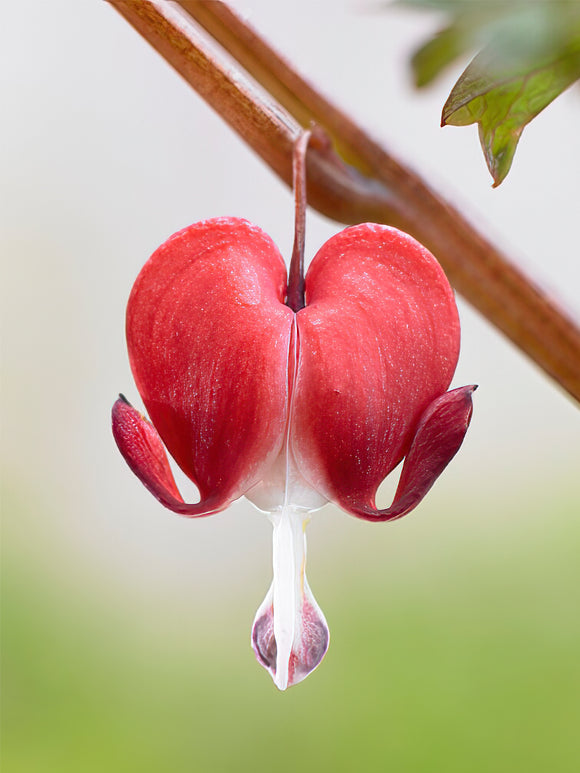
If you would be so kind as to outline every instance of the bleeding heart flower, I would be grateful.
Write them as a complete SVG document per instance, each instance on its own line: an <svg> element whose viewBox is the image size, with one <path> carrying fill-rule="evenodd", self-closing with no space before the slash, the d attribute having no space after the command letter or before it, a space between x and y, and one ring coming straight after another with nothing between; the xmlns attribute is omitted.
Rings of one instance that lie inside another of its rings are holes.
<svg viewBox="0 0 580 773"><path fill-rule="evenodd" d="M410 236L387 226L368 223L347 228L327 241L313 259L305 278L303 304L300 269L304 203L302 166L306 139L295 159L298 205L297 243L288 287L284 261L271 239L256 226L238 218L219 218L197 223L173 235L152 255L135 282L128 304L126 333L130 360L137 387L151 419L151 424L122 397L113 406L113 432L119 448L134 473L163 505L180 514L194 518L218 512L243 495L269 515L274 527L273 583L256 616L251 641L257 657L281 690L302 680L321 662L329 643L328 627L305 579L305 526L312 512L330 501L355 516L372 521L394 520L406 514L417 505L458 450L471 418L473 385L447 392L458 359L460 330L454 295L436 258ZM185 504L175 484L164 446L200 491L199 503ZM393 505L377 510L374 498L380 483L405 458Z"/></svg>

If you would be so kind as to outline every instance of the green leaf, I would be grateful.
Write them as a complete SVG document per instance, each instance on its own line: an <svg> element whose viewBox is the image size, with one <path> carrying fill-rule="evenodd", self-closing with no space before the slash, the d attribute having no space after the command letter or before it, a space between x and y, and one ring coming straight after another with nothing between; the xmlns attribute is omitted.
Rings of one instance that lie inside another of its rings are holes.
<svg viewBox="0 0 580 773"><path fill-rule="evenodd" d="M580 42L556 60L523 67L519 65L500 68L491 64L494 58L489 50L477 56L460 77L443 108L442 125L462 126L474 123L479 124L479 135L486 162L494 181L494 188L501 183L509 171L517 145L524 127L557 96L580 77Z"/></svg>
<svg viewBox="0 0 580 773"><path fill-rule="evenodd" d="M462 0L458 0L454 3L449 0L402 0L398 4L424 9L444 9L451 20L449 24L440 29L412 55L411 64L415 85L421 87L428 85L456 60L464 55L485 45L493 35L498 22L498 6L493 4L473 2L466 5Z"/></svg>
<svg viewBox="0 0 580 773"><path fill-rule="evenodd" d="M437 13L442 27L413 54L411 63L416 85L421 87L430 83L450 65L470 52L481 50L458 80L443 109L442 124L465 125L478 122L480 139L487 164L496 186L504 179L510 168L518 141L525 126L556 97L580 77L580 0L425 0L399 0L394 4Z"/></svg>

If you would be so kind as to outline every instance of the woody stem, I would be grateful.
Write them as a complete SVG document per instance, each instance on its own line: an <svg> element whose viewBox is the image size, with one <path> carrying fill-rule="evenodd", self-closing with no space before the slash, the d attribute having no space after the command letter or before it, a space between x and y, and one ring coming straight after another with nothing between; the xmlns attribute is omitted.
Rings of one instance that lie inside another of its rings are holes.
<svg viewBox="0 0 580 773"><path fill-rule="evenodd" d="M148 0L108 0L195 89L285 182L291 183L291 155L302 126L315 122L320 131L310 140L308 190L310 205L325 215L345 224L369 221L392 225L410 233L437 257L454 288L574 398L580 402L580 325L558 302L419 176L399 161L303 77L229 5L219 2ZM234 65L214 44L221 44L238 62ZM267 90L257 89L249 74Z"/></svg>

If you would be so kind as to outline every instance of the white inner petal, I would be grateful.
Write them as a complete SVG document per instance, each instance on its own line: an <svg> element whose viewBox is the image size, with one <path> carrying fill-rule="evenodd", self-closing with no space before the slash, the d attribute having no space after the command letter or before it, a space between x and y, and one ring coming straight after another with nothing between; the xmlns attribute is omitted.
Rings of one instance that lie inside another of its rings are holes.
<svg viewBox="0 0 580 773"><path fill-rule="evenodd" d="M285 508L269 516L273 526L273 582L255 617L252 633L252 645L259 661L270 673L277 687L282 690L301 681L319 665L327 650L329 639L327 623L310 590L305 574L306 558L306 546L305 529L309 516L307 512L293 508Z"/></svg>
<svg viewBox="0 0 580 773"><path fill-rule="evenodd" d="M271 515L273 526L273 561L274 573L273 588L274 634L277 650L276 671L273 676L276 686L283 691L288 685L290 660L295 639L299 639L301 632L301 601L304 590L305 563L306 557L305 523L302 516L292 510Z"/></svg>

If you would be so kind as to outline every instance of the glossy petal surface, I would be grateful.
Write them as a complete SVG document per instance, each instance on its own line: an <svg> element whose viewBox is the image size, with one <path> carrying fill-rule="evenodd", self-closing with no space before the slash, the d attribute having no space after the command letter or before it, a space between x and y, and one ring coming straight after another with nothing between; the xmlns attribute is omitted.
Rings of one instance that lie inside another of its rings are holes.
<svg viewBox="0 0 580 773"><path fill-rule="evenodd" d="M199 488L202 502L211 498L214 509L219 509L243 494L261 479L282 448L287 418L288 392L288 364L293 312L283 305L286 288L286 267L276 247L266 233L242 219L222 218L200 222L175 234L152 255L134 284L127 310L127 341L134 378L151 420L171 455Z"/></svg>
<svg viewBox="0 0 580 773"><path fill-rule="evenodd" d="M453 294L443 271L431 254L411 237L395 229L375 224L365 224L346 229L326 242L314 258L306 276L306 307L297 314L299 354L291 433L292 448L301 473L319 493L357 516L363 508L374 508L377 487L408 451L420 418L431 402L446 391L455 369L459 350L459 322Z"/></svg>

